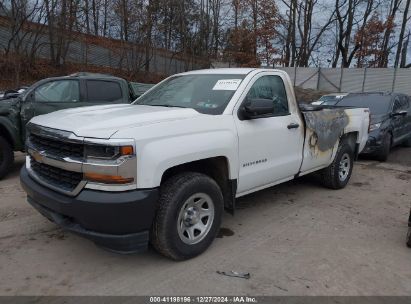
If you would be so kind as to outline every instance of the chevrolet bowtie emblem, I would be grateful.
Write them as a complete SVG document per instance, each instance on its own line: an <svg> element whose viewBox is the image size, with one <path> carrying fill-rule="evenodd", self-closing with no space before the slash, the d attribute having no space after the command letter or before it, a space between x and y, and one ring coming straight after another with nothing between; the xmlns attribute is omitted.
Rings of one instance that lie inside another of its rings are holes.
<svg viewBox="0 0 411 304"><path fill-rule="evenodd" d="M41 153L40 153L36 151L31 151L31 153L30 153L32 157L33 157L35 161L41 163L42 161L42 157Z"/></svg>

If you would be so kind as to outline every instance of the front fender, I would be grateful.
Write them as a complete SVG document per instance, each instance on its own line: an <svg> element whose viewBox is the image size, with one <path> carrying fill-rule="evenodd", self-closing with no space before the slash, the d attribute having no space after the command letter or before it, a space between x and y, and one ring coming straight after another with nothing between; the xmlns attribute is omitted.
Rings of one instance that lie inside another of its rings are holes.
<svg viewBox="0 0 411 304"><path fill-rule="evenodd" d="M160 186L161 180L164 173L167 169L190 162L215 157L224 157L228 160L229 174L229 179L236 179L238 175L238 142L236 137L231 131L220 131L189 134L158 139L148 143L138 149L138 161L137 188L152 188Z"/></svg>

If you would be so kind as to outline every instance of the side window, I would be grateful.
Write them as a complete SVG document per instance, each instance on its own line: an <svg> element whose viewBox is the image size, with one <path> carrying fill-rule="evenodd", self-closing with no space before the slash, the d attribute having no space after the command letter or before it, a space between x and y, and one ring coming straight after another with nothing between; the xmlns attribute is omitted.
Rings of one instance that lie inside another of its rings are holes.
<svg viewBox="0 0 411 304"><path fill-rule="evenodd" d="M407 95L403 95L402 97L403 105L403 109L408 111L410 107L410 99Z"/></svg>
<svg viewBox="0 0 411 304"><path fill-rule="evenodd" d="M397 95L397 98L396 96L394 102L393 111L394 113L399 112L402 108L402 104L400 99Z"/></svg>
<svg viewBox="0 0 411 304"><path fill-rule="evenodd" d="M268 99L272 101L274 105L274 109L273 116L288 115L289 113L288 101L283 81L279 76L270 75L260 77L252 86L249 91L246 97L248 99Z"/></svg>
<svg viewBox="0 0 411 304"><path fill-rule="evenodd" d="M59 80L55 81L48 82L42 85L35 89L34 98L36 102L79 102L79 82L76 80Z"/></svg>
<svg viewBox="0 0 411 304"><path fill-rule="evenodd" d="M118 82L99 80L87 80L86 84L87 88L87 102L107 102L122 101L122 91L119 83Z"/></svg>

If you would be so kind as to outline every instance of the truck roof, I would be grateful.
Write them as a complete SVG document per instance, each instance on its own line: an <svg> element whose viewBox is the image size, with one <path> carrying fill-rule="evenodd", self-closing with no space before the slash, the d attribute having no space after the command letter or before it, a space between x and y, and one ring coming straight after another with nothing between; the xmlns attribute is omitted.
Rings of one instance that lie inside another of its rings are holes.
<svg viewBox="0 0 411 304"><path fill-rule="evenodd" d="M105 79L105 78L109 79L124 80L123 78L118 77L107 74L94 73L82 72L72 74L63 76L51 77L40 80L40 81L47 80L71 78L91 79Z"/></svg>
<svg viewBox="0 0 411 304"><path fill-rule="evenodd" d="M197 70L181 73L178 75L182 75L203 74L229 74L246 75L252 72L257 71L274 71L278 72L279 71L283 72L282 70L262 68L218 68L216 69L207 69Z"/></svg>

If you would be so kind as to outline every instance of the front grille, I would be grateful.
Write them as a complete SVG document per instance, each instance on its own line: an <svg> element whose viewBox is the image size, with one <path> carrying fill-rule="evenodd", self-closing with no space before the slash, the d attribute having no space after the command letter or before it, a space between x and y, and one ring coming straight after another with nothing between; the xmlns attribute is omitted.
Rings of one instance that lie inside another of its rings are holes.
<svg viewBox="0 0 411 304"><path fill-rule="evenodd" d="M40 178L44 181L48 183L52 186L57 187L65 191L71 192L76 188L83 178L83 173L73 172L51 166L42 163L36 162L32 156L30 156L30 166L33 172Z"/></svg>
<svg viewBox="0 0 411 304"><path fill-rule="evenodd" d="M40 151L44 151L48 154L54 156L63 158L66 157L82 159L84 155L84 145L80 143L74 143L65 141L61 141L53 139L48 137L44 137L31 133L29 136L29 142L36 150Z"/></svg>

